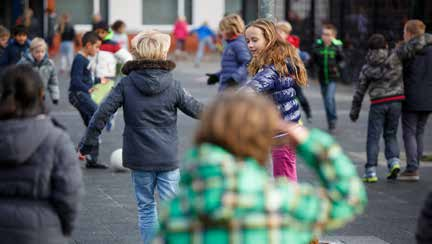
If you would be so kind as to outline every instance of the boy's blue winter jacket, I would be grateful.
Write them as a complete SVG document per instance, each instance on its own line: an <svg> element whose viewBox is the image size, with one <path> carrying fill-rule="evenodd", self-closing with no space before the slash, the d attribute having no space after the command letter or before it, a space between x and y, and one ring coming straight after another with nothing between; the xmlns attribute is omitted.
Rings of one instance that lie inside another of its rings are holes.
<svg viewBox="0 0 432 244"><path fill-rule="evenodd" d="M251 55L246 44L245 37L242 35L235 39L228 41L226 46L222 55L221 66L222 68L220 72L218 73L220 82L219 91L222 91L227 88L228 85L226 81L231 78L235 80L238 85L242 85L247 79L247 65L251 59Z"/></svg>
<svg viewBox="0 0 432 244"><path fill-rule="evenodd" d="M250 80L244 85L249 87L259 93L267 94L271 96L281 114L282 118L286 121L296 122L300 121L301 113L299 109L299 105L296 99L296 93L294 89L294 85L296 81L294 77L289 76L285 76L281 77L275 69L274 65L268 65L263 68ZM291 64L289 60L286 61L288 68L290 74L294 73L294 69Z"/></svg>
<svg viewBox="0 0 432 244"><path fill-rule="evenodd" d="M22 45L21 45L14 39L12 39L9 43L3 54L0 58L0 67L4 67L18 63L18 62L24 55L28 50L30 46L30 41L28 40Z"/></svg>
<svg viewBox="0 0 432 244"><path fill-rule="evenodd" d="M190 32L192 33L196 33L198 37L199 41L200 41L209 36L215 36L215 34L208 26L204 25L203 25L198 28Z"/></svg>

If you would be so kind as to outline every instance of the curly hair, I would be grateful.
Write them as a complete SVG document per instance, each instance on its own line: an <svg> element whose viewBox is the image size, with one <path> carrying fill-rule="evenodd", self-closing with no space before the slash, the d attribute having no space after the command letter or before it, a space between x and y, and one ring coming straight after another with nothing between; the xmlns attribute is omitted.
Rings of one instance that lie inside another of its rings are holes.
<svg viewBox="0 0 432 244"><path fill-rule="evenodd" d="M275 24L269 20L263 19L258 19L247 25L245 31L249 28L254 27L261 30L267 44L266 46L258 55L254 56L249 64L248 69L251 76L255 75L263 66L272 64L275 66L276 70L280 76L294 76L298 85L303 86L307 84L307 73L304 64L300 58L297 49L290 44L280 39L277 33ZM295 73L291 75L285 61L289 59Z"/></svg>
<svg viewBox="0 0 432 244"><path fill-rule="evenodd" d="M215 101L205 109L201 117L201 122L198 128L195 138L195 144L200 145L204 143L210 143L221 147L230 152L236 157L241 159L248 158L255 158L260 164L264 165L268 157L272 142L272 138L275 132L280 116L274 104L262 95L257 95L252 93L240 92L225 92L217 97Z"/></svg>

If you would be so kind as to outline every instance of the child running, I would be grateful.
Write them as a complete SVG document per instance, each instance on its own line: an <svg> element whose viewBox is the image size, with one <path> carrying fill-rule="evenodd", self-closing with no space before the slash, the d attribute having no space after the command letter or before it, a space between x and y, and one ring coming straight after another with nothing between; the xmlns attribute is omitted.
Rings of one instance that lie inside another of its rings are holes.
<svg viewBox="0 0 432 244"><path fill-rule="evenodd" d="M307 81L307 75L304 65L299 56L297 49L286 43L278 37L275 25L270 21L263 19L258 19L247 26L245 33L249 49L253 56L248 68L250 75L254 77L244 85L250 87L254 90L259 93L269 94L272 98L284 120L299 123L301 115L296 97L296 93L294 87L296 83L302 86L306 85ZM273 173L275 177L284 176L293 181L297 181L296 164L296 157L295 150L289 146L277 146L272 149L273 169Z"/></svg>
<svg viewBox="0 0 432 244"><path fill-rule="evenodd" d="M170 36L156 31L139 33L132 41L131 45L135 60L127 62L122 68L122 72L127 76L120 81L100 106L91 121L79 149L82 154L89 154L93 147L98 147L98 138L109 119L119 108L123 106L125 126L123 137L123 166L132 170L132 178L135 189L138 211L138 221L144 243L150 243L157 229L157 220L156 201L154 195L156 187L161 200L171 199L176 193L180 176L177 155L177 113L178 109L193 118L197 118L202 109L202 104L192 97L186 90L182 88L181 83L173 78L172 71L175 67L175 63L166 59L170 45Z"/></svg>
<svg viewBox="0 0 432 244"><path fill-rule="evenodd" d="M173 201L161 204L162 236L168 244L210 243L226 244L230 243L277 244L307 244L314 237L343 226L363 211L367 201L365 187L358 176L354 165L331 136L316 129L309 131L297 124L280 121L280 115L273 103L262 96L240 93L227 92L220 95L203 113L195 138L195 146L187 153L180 184L180 193ZM313 186L304 183L298 184L283 178L274 181L270 180L265 168L275 129L283 131L290 143L305 160L305 164L310 167L319 180L320 186Z"/></svg>
<svg viewBox="0 0 432 244"><path fill-rule="evenodd" d="M219 89L220 93L228 88L233 88L242 85L247 79L247 65L251 59L251 55L249 51L243 34L245 26L241 17L236 14L225 16L220 22L219 25L220 32L222 33L223 38L227 43L222 55L221 66L221 71L214 74L206 74L209 76L207 84L211 85L220 82Z"/></svg>

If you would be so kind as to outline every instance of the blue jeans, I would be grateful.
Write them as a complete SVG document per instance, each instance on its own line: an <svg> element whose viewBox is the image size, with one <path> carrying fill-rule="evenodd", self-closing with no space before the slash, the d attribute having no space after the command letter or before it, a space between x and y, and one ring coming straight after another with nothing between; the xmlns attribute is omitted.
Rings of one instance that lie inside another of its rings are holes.
<svg viewBox="0 0 432 244"><path fill-rule="evenodd" d="M389 168L395 163L399 163L399 146L397 138L397 133L402 106L401 102L391 102L387 103L370 105L367 134L367 159L366 168L375 167L378 165L379 143L381 135L383 136L385 144L385 157L388 163Z"/></svg>
<svg viewBox="0 0 432 244"><path fill-rule="evenodd" d="M73 61L74 55L74 42L72 41L62 41L60 45L61 63L61 68L64 70L70 69Z"/></svg>
<svg viewBox="0 0 432 244"><path fill-rule="evenodd" d="M158 223L156 203L154 193L156 187L159 194L159 199L163 201L172 199L176 195L180 178L180 174L179 169L171 171L142 171L134 170L131 172L133 184L134 184L138 210L138 222L142 238L144 244L150 243L156 234L158 227Z"/></svg>
<svg viewBox="0 0 432 244"><path fill-rule="evenodd" d="M205 51L205 47L208 46L212 51L216 50L216 46L213 44L213 40L211 36L208 36L199 41L198 49L197 52L195 62L196 65L199 65L203 56L204 56Z"/></svg>
<svg viewBox="0 0 432 244"><path fill-rule="evenodd" d="M329 126L336 123L337 119L336 105L335 96L336 88L336 84L334 81L330 81L326 84L323 82L320 83L321 88L321 92L323 99L324 105Z"/></svg>

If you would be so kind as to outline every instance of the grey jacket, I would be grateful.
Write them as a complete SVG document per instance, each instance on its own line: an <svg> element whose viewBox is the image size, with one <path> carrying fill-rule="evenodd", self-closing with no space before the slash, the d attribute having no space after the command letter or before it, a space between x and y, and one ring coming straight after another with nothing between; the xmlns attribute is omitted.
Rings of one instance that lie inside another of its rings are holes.
<svg viewBox="0 0 432 244"><path fill-rule="evenodd" d="M45 243L54 244L67 243L67 236L70 236L76 221L78 208L83 189L81 169L72 143L68 135L60 128L56 126L50 118L41 115L34 118L0 121L0 231L1 243L8 244L22 243L27 244Z"/></svg>
<svg viewBox="0 0 432 244"><path fill-rule="evenodd" d="M177 110L179 109L190 117L197 118L201 112L203 105L191 96L181 85L179 81L174 80L171 70L175 69L175 63L168 61L160 61L143 60L139 61L130 61L125 64L122 71L126 75L111 92L92 117L89 126L80 146L80 153L89 154L98 142L98 138L106 124L119 107L123 106L125 126L123 137L123 165L134 170L157 171L173 170L179 168L179 162L177 158Z"/></svg>
<svg viewBox="0 0 432 244"><path fill-rule="evenodd" d="M50 96L53 101L58 101L60 98L59 84L57 75L55 65L52 60L50 60L46 54L43 60L37 64L30 52L26 52L18 63L19 64L27 64L32 66L40 75L44 84L45 89Z"/></svg>
<svg viewBox="0 0 432 244"><path fill-rule="evenodd" d="M366 57L366 63L360 71L359 82L354 93L350 115L353 120L357 118L360 112L362 102L366 92L369 91L370 100L372 104L394 101L401 101L405 99L405 92L403 74L404 70L403 69L402 61L415 55L415 53L423 49L426 45L428 41L432 41L432 38L419 37L410 42L404 44L391 51L385 49L369 50Z"/></svg>

